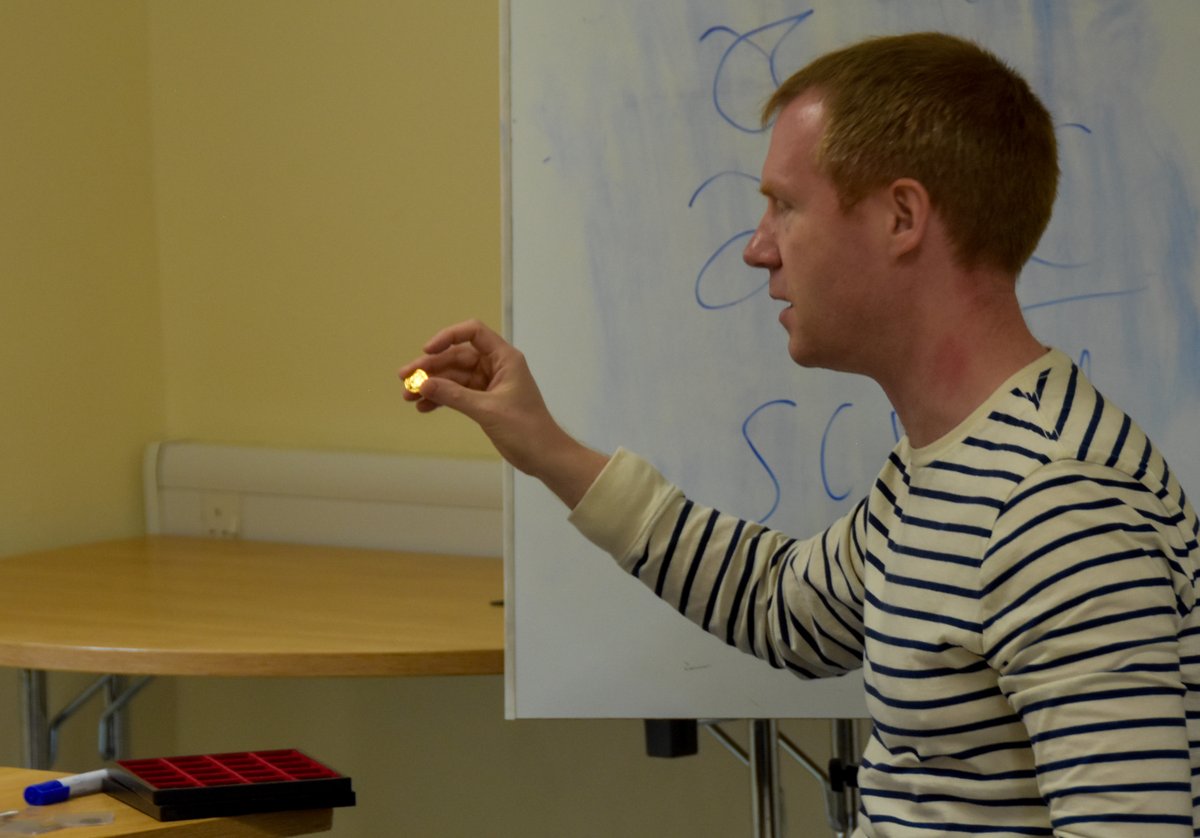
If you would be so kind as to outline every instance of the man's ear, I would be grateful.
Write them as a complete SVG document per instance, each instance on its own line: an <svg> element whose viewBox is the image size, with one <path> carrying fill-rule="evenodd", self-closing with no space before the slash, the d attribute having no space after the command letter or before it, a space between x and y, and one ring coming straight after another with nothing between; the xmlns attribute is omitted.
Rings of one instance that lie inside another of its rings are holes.
<svg viewBox="0 0 1200 838"><path fill-rule="evenodd" d="M899 258L915 253L929 232L932 210L928 192L920 182L911 178L900 178L886 188L885 200L888 213L888 231L889 249L894 257Z"/></svg>

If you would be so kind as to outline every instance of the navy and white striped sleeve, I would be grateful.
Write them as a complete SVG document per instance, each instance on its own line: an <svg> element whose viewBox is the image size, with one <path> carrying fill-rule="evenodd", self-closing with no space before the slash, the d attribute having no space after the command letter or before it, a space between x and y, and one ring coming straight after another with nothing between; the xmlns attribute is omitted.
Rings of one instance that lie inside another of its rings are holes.
<svg viewBox="0 0 1200 838"><path fill-rule="evenodd" d="M685 616L729 644L803 677L838 675L861 666L863 639L862 614L862 555L864 518L862 504L822 535L801 542L774 530L695 504L648 463L628 451L619 450L571 515L571 522L590 540L612 555L617 562Z"/></svg>
<svg viewBox="0 0 1200 838"><path fill-rule="evenodd" d="M1039 789L1049 806L1055 835L1193 835L1192 791L1189 748L1178 636L1194 599L1191 575L1178 563L1168 509L1142 484L1105 466L1065 460L1039 469L1019 486L1000 513L982 566L983 652L1000 676L998 683L1027 728L1035 757Z"/></svg>

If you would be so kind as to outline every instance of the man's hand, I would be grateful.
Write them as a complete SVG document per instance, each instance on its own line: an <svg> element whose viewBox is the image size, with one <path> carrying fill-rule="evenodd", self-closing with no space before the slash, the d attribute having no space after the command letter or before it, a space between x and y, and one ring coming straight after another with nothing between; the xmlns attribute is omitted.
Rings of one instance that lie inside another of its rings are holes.
<svg viewBox="0 0 1200 838"><path fill-rule="evenodd" d="M480 426L502 457L518 469L539 479L572 509L607 462L607 457L583 446L567 434L550 414L522 353L481 322L472 319L439 331L423 347L424 354L398 369L401 380L422 368L430 377L415 394L405 390L404 399L415 402L418 410L426 413L444 405L462 413Z"/></svg>

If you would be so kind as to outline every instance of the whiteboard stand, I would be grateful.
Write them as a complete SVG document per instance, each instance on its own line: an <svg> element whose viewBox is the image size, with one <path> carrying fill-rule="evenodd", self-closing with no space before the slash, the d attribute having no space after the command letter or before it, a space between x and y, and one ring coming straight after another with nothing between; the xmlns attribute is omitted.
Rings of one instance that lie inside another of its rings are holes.
<svg viewBox="0 0 1200 838"><path fill-rule="evenodd" d="M772 719L752 719L751 724L749 753L743 751L720 726L721 720L704 720L698 721L718 742L750 769L753 831L754 838L780 838L783 834L783 812L781 804L778 753L781 748L811 774L823 787L830 826L838 838L849 836L857 826L859 803L856 776L861 747L856 719L832 719L832 741L831 758L828 770L822 769L788 739L779 733L777 721Z"/></svg>
<svg viewBox="0 0 1200 838"><path fill-rule="evenodd" d="M852 833L857 826L859 806L859 795L857 783L857 771L862 748L858 725L854 719L835 719L833 723L832 757L829 768L829 778L826 788L826 803L831 825L839 838L844 838Z"/></svg>
<svg viewBox="0 0 1200 838"><path fill-rule="evenodd" d="M750 762L753 832L754 838L779 838L783 831L778 758L778 726L775 720L754 719L751 723L750 750Z"/></svg>

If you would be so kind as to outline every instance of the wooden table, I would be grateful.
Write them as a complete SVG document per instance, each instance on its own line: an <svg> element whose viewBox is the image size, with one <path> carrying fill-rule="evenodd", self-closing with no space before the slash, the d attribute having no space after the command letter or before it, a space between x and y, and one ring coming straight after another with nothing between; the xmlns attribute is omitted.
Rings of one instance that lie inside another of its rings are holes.
<svg viewBox="0 0 1200 838"><path fill-rule="evenodd" d="M78 834L87 838L111 838L115 836L162 836L166 838L268 838L272 836L295 836L327 831L332 827L332 809L323 809L257 814L237 817L161 822L105 794L93 794L43 808L49 813L113 813L113 822L109 824L89 825ZM38 771L0 766L0 811L27 809L21 794L26 786L63 776L60 772Z"/></svg>
<svg viewBox="0 0 1200 838"><path fill-rule="evenodd" d="M26 760L30 767L49 767L44 674L46 670L145 675L268 676L378 676L494 674L503 672L503 570L498 559L180 537L148 537L85 545L0 559L0 589L14 593L0 613L0 665L24 669Z"/></svg>

